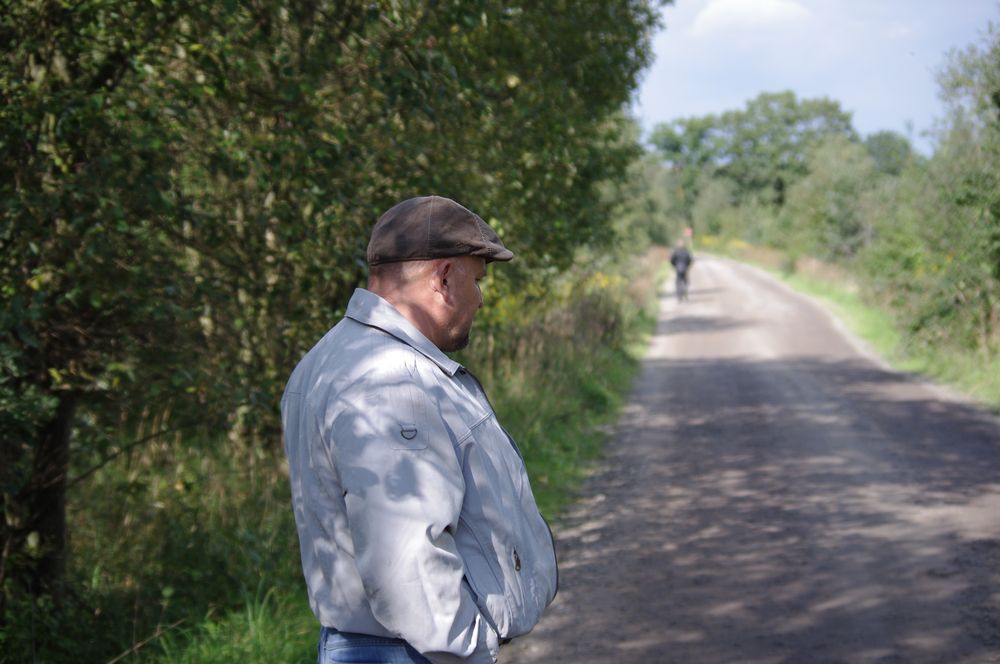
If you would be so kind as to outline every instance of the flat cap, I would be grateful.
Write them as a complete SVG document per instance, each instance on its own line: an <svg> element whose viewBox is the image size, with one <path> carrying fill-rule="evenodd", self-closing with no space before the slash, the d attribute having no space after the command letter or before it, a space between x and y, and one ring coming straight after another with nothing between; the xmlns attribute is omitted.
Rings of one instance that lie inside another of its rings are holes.
<svg viewBox="0 0 1000 664"><path fill-rule="evenodd" d="M408 199L392 207L379 218L372 231L367 251L367 261L370 266L396 262L423 260L468 255L483 257L487 262L512 260L514 254L506 248L494 230L478 215L451 199L439 196L422 196Z"/></svg>

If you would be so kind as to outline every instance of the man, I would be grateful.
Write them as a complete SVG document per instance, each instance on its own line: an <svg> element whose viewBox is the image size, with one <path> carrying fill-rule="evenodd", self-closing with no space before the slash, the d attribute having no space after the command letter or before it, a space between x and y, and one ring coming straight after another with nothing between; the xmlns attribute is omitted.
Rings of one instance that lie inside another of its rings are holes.
<svg viewBox="0 0 1000 664"><path fill-rule="evenodd" d="M474 316L483 303L479 285L489 262L510 260L514 257L483 219L451 199L429 196L405 200L384 213L372 231L367 256L370 269L368 289L356 289L344 317L304 357L291 375L282 402L282 417L302 563L312 608L322 626L318 662L495 663L500 642L529 632L556 593L557 575L553 539L535 504L519 449L500 424L477 378L445 354L467 345Z"/></svg>
<svg viewBox="0 0 1000 664"><path fill-rule="evenodd" d="M676 272L676 293L679 301L687 300L688 280L688 270L693 262L693 258L687 249L683 240L678 240L671 255L670 261Z"/></svg>

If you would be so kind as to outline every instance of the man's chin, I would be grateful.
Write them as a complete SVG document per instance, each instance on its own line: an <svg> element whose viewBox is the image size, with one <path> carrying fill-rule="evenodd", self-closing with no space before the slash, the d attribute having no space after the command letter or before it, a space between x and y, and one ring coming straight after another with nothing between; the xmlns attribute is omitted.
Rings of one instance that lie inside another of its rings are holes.
<svg viewBox="0 0 1000 664"><path fill-rule="evenodd" d="M464 337L458 339L453 341L446 347L441 349L445 352L456 352L465 349L470 344L471 335L467 333Z"/></svg>

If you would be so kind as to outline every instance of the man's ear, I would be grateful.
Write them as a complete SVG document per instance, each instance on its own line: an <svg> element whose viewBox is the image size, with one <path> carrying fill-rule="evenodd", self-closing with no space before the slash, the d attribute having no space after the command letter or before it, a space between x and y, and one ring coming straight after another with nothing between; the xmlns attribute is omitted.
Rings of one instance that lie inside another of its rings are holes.
<svg viewBox="0 0 1000 664"><path fill-rule="evenodd" d="M446 301L450 301L451 297L449 286L449 281L452 277L454 273L454 265L452 259L446 258L444 259L438 259L432 271L432 286L433 290L441 295Z"/></svg>

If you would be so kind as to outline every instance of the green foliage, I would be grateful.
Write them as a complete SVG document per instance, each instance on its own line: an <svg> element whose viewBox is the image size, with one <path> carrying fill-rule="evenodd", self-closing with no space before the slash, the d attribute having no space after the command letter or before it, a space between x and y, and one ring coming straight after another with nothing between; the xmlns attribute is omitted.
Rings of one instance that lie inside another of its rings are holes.
<svg viewBox="0 0 1000 664"><path fill-rule="evenodd" d="M874 163L862 145L841 137L834 137L819 145L810 155L808 163L809 173L792 186L781 214L788 219L785 225L795 237L794 244L813 256L829 259L850 259L864 246L870 245L872 241L871 221L858 201L876 184Z"/></svg>
<svg viewBox="0 0 1000 664"><path fill-rule="evenodd" d="M618 249L626 253L634 253L638 247L673 244L671 239L681 234L681 218L679 182L671 173L663 168L655 155L645 154L630 165L628 177L622 182L610 184L608 197L619 202L613 215L617 222L616 235L622 242L618 242ZM638 127L634 127L637 140Z"/></svg>
<svg viewBox="0 0 1000 664"><path fill-rule="evenodd" d="M691 209L691 215L692 227L702 233L717 235L722 233L735 231L734 216L736 209L736 186L733 181L723 176L708 178L703 173L698 189L698 195Z"/></svg>
<svg viewBox="0 0 1000 664"><path fill-rule="evenodd" d="M826 138L834 136L856 139L849 114L841 109L839 103L825 98L798 100L791 91L778 93L763 93L747 103L746 108L708 116L678 120L658 126L651 137L665 161L685 173L685 200L692 206L699 193L697 179L700 174L726 177L736 184L740 201L756 200L764 203L782 205L787 188L807 173L808 153Z"/></svg>
<svg viewBox="0 0 1000 664"><path fill-rule="evenodd" d="M267 593L274 592L274 601L284 607L293 598L301 599L302 585L294 523L288 501L287 479L274 452L241 446L193 444L189 439L173 438L122 455L70 490L74 556L67 575L72 594L56 605L48 597L20 599L11 609L3 650L16 655L12 661L23 661L31 651L34 661L58 661L70 657L85 661L108 661L133 645L148 642L141 650L157 650L161 635L188 634L209 616L253 608L253 601L264 604L262 614L271 606ZM65 634L65 638L42 638L49 633Z"/></svg>
<svg viewBox="0 0 1000 664"><path fill-rule="evenodd" d="M259 591L252 597L246 597L242 610L233 612L218 621L207 620L192 628L169 632L160 640L155 650L160 651L154 660L160 664L229 664L233 662L258 662L262 664L274 662L308 664L316 660L316 643L320 629L302 594L278 596L272 591Z"/></svg>
<svg viewBox="0 0 1000 664"><path fill-rule="evenodd" d="M677 191L680 201L682 213L687 214L696 199L699 192L698 181L703 173L714 173L717 160L723 158L715 134L724 130L715 116L710 115L699 118L689 118L658 125L654 130L650 139L657 149L661 157L678 177Z"/></svg>
<svg viewBox="0 0 1000 664"><path fill-rule="evenodd" d="M1000 232L1000 118L994 95L1000 83L1000 41L995 31L990 34L986 49L974 47L952 55L941 76L942 91L950 112L941 124L937 151L926 164L904 171L898 180L883 187L875 202L877 242L864 254L864 264L879 300L892 303L911 343L945 354L968 348L988 356L1000 347L1000 254L997 249Z"/></svg>
<svg viewBox="0 0 1000 664"><path fill-rule="evenodd" d="M892 131L884 130L873 133L864 139L864 145L869 155L873 160L877 171L886 175L899 176L915 157L909 141L904 136Z"/></svg>
<svg viewBox="0 0 1000 664"><path fill-rule="evenodd" d="M207 580L231 579L232 550L259 551L262 542L220 541L244 530L228 521L214 529L200 504L160 481L194 462L183 454L126 472L119 467L168 442L207 456L225 440L248 457L278 448L277 396L299 355L338 318L354 287L364 281L367 232L379 212L405 197L433 191L466 202L492 222L519 258L492 282L500 297L519 301L569 269L579 249L612 250L634 228L611 221L620 201L611 195L639 152L632 128L621 112L651 56L650 34L657 21L656 0L596 0L512 5L495 1L228 1L221 3L87 0L10 2L0 14L0 37L9 47L0 63L0 216L0 489L5 517L0 524L0 640L21 647L49 644L60 623L99 624L84 608L99 606L114 631L98 649L132 643L183 605L206 611L232 606L232 594L205 585ZM101 492L122 496L122 521L91 526L78 503L96 485L93 505L114 511ZM145 535L96 544L125 524ZM620 319L599 326L605 340L620 334ZM144 513L141 505L160 496L169 506ZM109 463L126 475L111 481L102 468ZM140 570L113 569L138 559ZM73 546L68 553L67 503Z"/></svg>

